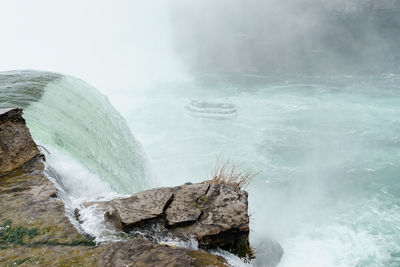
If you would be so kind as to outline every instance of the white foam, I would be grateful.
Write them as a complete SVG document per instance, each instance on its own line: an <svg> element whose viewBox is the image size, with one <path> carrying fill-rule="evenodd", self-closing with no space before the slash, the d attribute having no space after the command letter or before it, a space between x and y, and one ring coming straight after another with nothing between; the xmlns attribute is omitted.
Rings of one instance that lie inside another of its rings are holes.
<svg viewBox="0 0 400 267"><path fill-rule="evenodd" d="M161 244L167 245L170 246L187 248L195 250L197 250L199 249L198 242L194 237L189 238L189 240L185 241L181 240L177 238L171 237L162 237L159 242Z"/></svg>
<svg viewBox="0 0 400 267"><path fill-rule="evenodd" d="M48 176L57 187L59 191L58 197L64 202L67 215L75 226L81 231L94 237L96 242L112 241L119 240L118 233L111 229L105 224L103 214L92 206L86 208L81 204L92 201L102 201L125 196L114 192L108 184L104 182L96 175L92 173L71 157L63 153L52 147L46 146L50 153L46 153L47 169ZM76 208L79 208L80 220L84 223L80 224L76 221L74 212Z"/></svg>
<svg viewBox="0 0 400 267"><path fill-rule="evenodd" d="M282 245L285 249L285 253L279 266L285 267L296 266L300 267L317 266L335 267L356 266L363 262L367 262L376 266L380 266L380 263L384 262L387 251L382 251L382 246L377 242L380 237L375 237L366 232L359 232L344 225L334 224L333 225L324 227L320 229L308 229L294 237L282 241Z"/></svg>
<svg viewBox="0 0 400 267"><path fill-rule="evenodd" d="M235 255L226 251L219 249L217 249L212 251L213 254L224 257L228 263L230 265L236 267L245 267L254 266L250 263L246 263L246 262Z"/></svg>
<svg viewBox="0 0 400 267"><path fill-rule="evenodd" d="M79 213L80 215L80 219L82 222L81 226L85 233L95 237L95 242L118 241L123 240L118 236L119 232L115 231L115 230L108 227L104 220L104 213L97 209L95 205L89 207L81 209Z"/></svg>
<svg viewBox="0 0 400 267"><path fill-rule="evenodd" d="M46 161L62 178L62 184L68 191L69 197L78 201L79 202L87 201L89 199L107 196L114 193L110 186L104 182L96 175L92 173L71 157L58 151L54 148L49 148L51 154L46 156Z"/></svg>

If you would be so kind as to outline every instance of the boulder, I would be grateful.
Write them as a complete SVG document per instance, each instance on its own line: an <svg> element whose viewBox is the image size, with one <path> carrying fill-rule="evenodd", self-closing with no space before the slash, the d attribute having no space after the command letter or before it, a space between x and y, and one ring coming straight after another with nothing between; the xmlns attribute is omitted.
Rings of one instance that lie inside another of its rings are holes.
<svg viewBox="0 0 400 267"><path fill-rule="evenodd" d="M31 135L22 116L22 109L18 108L11 109L1 109L0 112L0 176L21 167L26 163L40 154L40 152Z"/></svg>

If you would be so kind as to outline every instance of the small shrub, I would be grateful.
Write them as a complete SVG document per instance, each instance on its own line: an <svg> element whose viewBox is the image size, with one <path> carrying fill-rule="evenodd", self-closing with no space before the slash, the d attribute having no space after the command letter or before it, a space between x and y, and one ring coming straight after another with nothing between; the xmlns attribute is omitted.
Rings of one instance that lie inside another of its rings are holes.
<svg viewBox="0 0 400 267"><path fill-rule="evenodd" d="M244 189L249 185L253 178L259 174L259 172L254 173L248 170L240 170L237 165L237 164L228 160L226 161L217 160L215 168L212 174L212 182L219 184L223 184L231 186L239 190Z"/></svg>
<svg viewBox="0 0 400 267"><path fill-rule="evenodd" d="M248 262L255 258L254 251L252 247L250 245L248 238L242 237L237 241L236 245L236 249L235 253L236 253L238 257L245 259Z"/></svg>

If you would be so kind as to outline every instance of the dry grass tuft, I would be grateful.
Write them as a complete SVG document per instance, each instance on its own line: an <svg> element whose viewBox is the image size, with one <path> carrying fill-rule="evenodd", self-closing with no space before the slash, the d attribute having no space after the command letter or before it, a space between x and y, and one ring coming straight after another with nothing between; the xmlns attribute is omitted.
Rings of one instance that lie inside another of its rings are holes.
<svg viewBox="0 0 400 267"><path fill-rule="evenodd" d="M228 160L224 161L218 160L217 161L215 168L212 174L212 182L219 184L223 184L231 186L239 190L246 188L255 176L257 176L260 172L254 173L248 170L240 170L236 163L232 162Z"/></svg>

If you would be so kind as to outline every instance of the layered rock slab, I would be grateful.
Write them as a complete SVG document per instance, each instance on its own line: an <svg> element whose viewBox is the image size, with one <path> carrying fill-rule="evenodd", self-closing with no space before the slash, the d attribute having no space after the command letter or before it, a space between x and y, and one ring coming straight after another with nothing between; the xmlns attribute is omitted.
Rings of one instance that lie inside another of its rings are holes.
<svg viewBox="0 0 400 267"><path fill-rule="evenodd" d="M113 225L118 230L123 230L127 231L135 227L140 226L146 223L162 216L165 210L172 201L175 188L159 188L156 190L152 189L150 190L142 191L128 198L117 198L110 201L98 202L90 202L85 204L85 207L93 206L98 209L104 212L105 219Z"/></svg>

